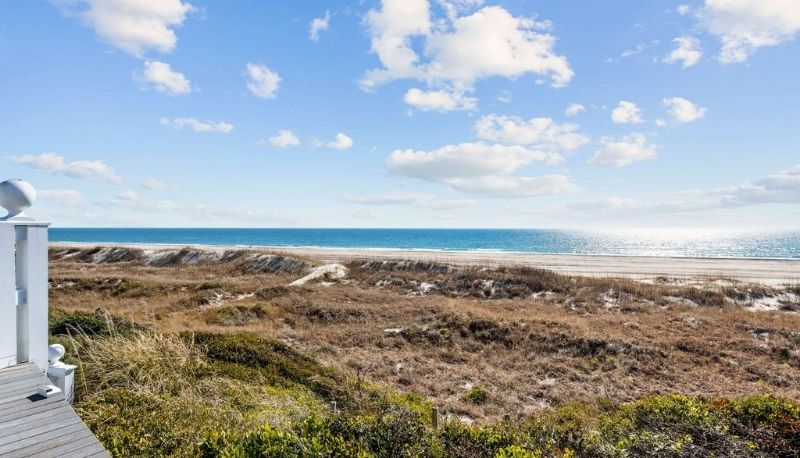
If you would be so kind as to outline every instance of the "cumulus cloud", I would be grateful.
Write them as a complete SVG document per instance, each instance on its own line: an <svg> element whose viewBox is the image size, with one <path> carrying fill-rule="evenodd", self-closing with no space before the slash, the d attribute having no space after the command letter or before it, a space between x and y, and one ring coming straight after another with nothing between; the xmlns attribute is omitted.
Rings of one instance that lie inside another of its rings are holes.
<svg viewBox="0 0 800 458"><path fill-rule="evenodd" d="M283 148L300 145L300 141L296 134L294 134L291 130L283 129L278 131L275 135L270 137L265 141L259 142L265 145L265 143L276 147Z"/></svg>
<svg viewBox="0 0 800 458"><path fill-rule="evenodd" d="M691 12L691 8L690 6L685 4L681 4L676 7L676 12L680 15L686 15L690 13Z"/></svg>
<svg viewBox="0 0 800 458"><path fill-rule="evenodd" d="M16 164L23 165L46 172L62 174L73 178L89 180L100 180L115 183L121 182L122 180L111 167L99 160L93 161L82 160L71 162L67 162L64 157L55 153L44 153L39 155L10 156L9 160Z"/></svg>
<svg viewBox="0 0 800 458"><path fill-rule="evenodd" d="M314 142L315 146L320 147L325 147L334 149L342 151L350 148L355 144L352 138L345 134L340 132L341 133L337 133L334 140L326 142L325 141L317 140Z"/></svg>
<svg viewBox="0 0 800 458"><path fill-rule="evenodd" d="M696 65L700 60L702 56L702 51L700 45L700 41L696 38L689 36L682 36L674 39L673 42L677 46L670 54L665 57L663 61L667 63L681 63L682 68L687 68Z"/></svg>
<svg viewBox="0 0 800 458"><path fill-rule="evenodd" d="M556 38L547 31L552 24L523 17L516 17L500 6L487 6L469 14L461 13L482 4L474 1L444 1L447 18L433 17L428 0L383 0L380 9L369 10L365 20L371 37L371 49L378 57L382 66L367 72L361 80L362 89L369 90L398 79L413 79L425 82L431 90L461 93L472 91L475 82L481 79L498 76L514 79L529 73L549 78L554 87L566 86L574 76L566 58L554 52ZM418 53L412 44L412 40L421 40L422 53Z"/></svg>
<svg viewBox="0 0 800 458"><path fill-rule="evenodd" d="M275 99L282 79L278 74L267 67L259 64L248 63L246 67L248 78L247 87L250 92L257 97L265 99Z"/></svg>
<svg viewBox="0 0 800 458"><path fill-rule="evenodd" d="M663 98L662 103L667 109L668 114L674 118L677 122L684 123L689 123L700 119L704 117L707 111L707 108L700 107L687 99L679 97L673 97L669 98Z"/></svg>
<svg viewBox="0 0 800 458"><path fill-rule="evenodd" d="M635 133L616 139L608 137L601 139L601 146L590 159L588 163L592 165L610 165L621 167L637 162L655 158L658 146L649 143L647 138L644 134L638 133Z"/></svg>
<svg viewBox="0 0 800 458"><path fill-rule="evenodd" d="M556 154L548 153L519 145L488 144L481 142L445 146L431 151L399 150L393 151L386 160L386 167L391 173L449 185L452 189L463 192L481 194L492 197L525 197L574 191L578 188L569 177L557 175L542 177L516 177L506 176L529 164L536 162L552 162L561 157Z"/></svg>
<svg viewBox="0 0 800 458"><path fill-rule="evenodd" d="M318 41L321 33L328 30L329 26L330 16L330 12L326 11L323 17L315 18L310 22L309 27L309 39L312 41Z"/></svg>
<svg viewBox="0 0 800 458"><path fill-rule="evenodd" d="M477 98L468 97L461 93L438 90L425 91L417 88L412 88L405 94L404 99L406 103L422 111L436 111L440 112L457 111L468 111L476 109L477 105Z"/></svg>
<svg viewBox="0 0 800 458"><path fill-rule="evenodd" d="M169 64L162 62L149 60L144 63L144 68L141 74L136 77L137 80L151 85L158 91L173 96L187 94L192 90L190 81L181 73L173 70Z"/></svg>
<svg viewBox="0 0 800 458"><path fill-rule="evenodd" d="M75 206L82 206L86 204L86 199L79 191L58 189L44 189L40 190L37 190L37 197L45 202L52 202L60 205Z"/></svg>
<svg viewBox="0 0 800 458"><path fill-rule="evenodd" d="M576 103L571 103L567 108L565 111L565 115L570 117L578 115L580 113L585 111L586 109L584 105Z"/></svg>
<svg viewBox="0 0 800 458"><path fill-rule="evenodd" d="M409 206L417 208L430 209L448 209L465 208L475 205L475 202L471 200L442 200L428 194L408 193L389 193L386 194L362 196L356 195L347 195L343 197L343 201L356 204L378 206Z"/></svg>
<svg viewBox="0 0 800 458"><path fill-rule="evenodd" d="M192 5L181 0L152 0L142 1L120 0L53 0L66 14L81 18L85 24L93 28L100 39L135 56L140 57L149 49L164 53L171 52L175 47L177 39L174 29L183 24L187 14L194 10Z"/></svg>
<svg viewBox="0 0 800 458"><path fill-rule="evenodd" d="M393 151L387 159L386 166L392 173L433 181L446 181L466 177L477 177L498 174L508 174L531 162L552 160L551 154L517 145L488 144L480 142L455 145L449 145L430 151L417 151L409 149Z"/></svg>
<svg viewBox="0 0 800 458"><path fill-rule="evenodd" d="M721 39L722 47L718 55L718 60L723 63L744 63L758 48L777 45L792 39L800 29L800 3L796 0L706 0L699 14L703 24L709 32Z"/></svg>
<svg viewBox="0 0 800 458"><path fill-rule="evenodd" d="M643 122L641 114L641 110L635 103L627 101L620 101L618 106L611 112L611 118L614 123L622 124L639 123Z"/></svg>
<svg viewBox="0 0 800 458"><path fill-rule="evenodd" d="M222 121L218 122L208 121L203 122L193 118L176 118L172 119L162 117L159 121L162 125L171 127L179 130L185 127L191 128L194 132L205 133L222 133L226 134L231 132L235 129L233 125Z"/></svg>
<svg viewBox="0 0 800 458"><path fill-rule="evenodd" d="M531 145L551 151L568 151L576 149L589 142L589 137L575 132L579 127L575 124L559 124L550 118L532 118L526 121L518 117L490 114L479 119L475 124L475 130L479 138L486 140L508 144L525 145Z"/></svg>

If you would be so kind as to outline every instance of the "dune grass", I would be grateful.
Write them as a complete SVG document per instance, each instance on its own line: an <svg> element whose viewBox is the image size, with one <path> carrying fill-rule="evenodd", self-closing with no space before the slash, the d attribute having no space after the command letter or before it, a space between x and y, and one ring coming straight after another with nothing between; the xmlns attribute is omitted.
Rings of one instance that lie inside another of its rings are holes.
<svg viewBox="0 0 800 458"><path fill-rule="evenodd" d="M114 456L428 456L433 457L648 456L792 456L800 447L800 404L773 396L755 396L729 400L676 395L649 397L625 404L599 398L595 403L572 402L519 420L474 426L463 424L456 417L445 417L437 429L432 424L432 404L417 395L399 393L319 364L283 344L248 333L164 333L122 320L81 312L58 312L53 314L53 339L67 344L70 361L79 365L76 410ZM478 385L466 394L470 402L483 403L489 395L484 387Z"/></svg>

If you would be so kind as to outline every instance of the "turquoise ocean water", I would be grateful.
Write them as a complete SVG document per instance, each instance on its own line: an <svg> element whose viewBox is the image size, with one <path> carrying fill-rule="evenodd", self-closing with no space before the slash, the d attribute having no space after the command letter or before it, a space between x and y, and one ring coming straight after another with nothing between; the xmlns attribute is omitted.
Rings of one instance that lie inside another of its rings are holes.
<svg viewBox="0 0 800 458"><path fill-rule="evenodd" d="M598 232L571 230L533 229L281 229L111 228L52 228L49 239L55 242L181 244L244 246L413 249L440 250L476 250L518 252L625 255L716 257L781 258L800 258L800 232L741 232L653 230Z"/></svg>

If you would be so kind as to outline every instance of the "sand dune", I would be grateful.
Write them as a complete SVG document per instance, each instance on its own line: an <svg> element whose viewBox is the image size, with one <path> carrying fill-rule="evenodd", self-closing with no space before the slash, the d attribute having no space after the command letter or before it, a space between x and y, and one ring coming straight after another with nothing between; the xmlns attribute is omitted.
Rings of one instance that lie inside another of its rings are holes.
<svg viewBox="0 0 800 458"><path fill-rule="evenodd" d="M314 259L328 263L336 263L352 260L402 259L448 263L459 265L477 265L484 266L515 265L542 268L573 275L619 277L642 279L651 279L661 276L675 278L718 277L775 285L800 283L800 260L776 259L717 258L691 258L669 257L580 255L467 251L360 249L261 247L253 247L254 250L277 252ZM56 243L51 246L83 247L116 245L135 247L148 250L156 250L182 247L175 245ZM199 249L213 251L224 251L244 247L192 246Z"/></svg>

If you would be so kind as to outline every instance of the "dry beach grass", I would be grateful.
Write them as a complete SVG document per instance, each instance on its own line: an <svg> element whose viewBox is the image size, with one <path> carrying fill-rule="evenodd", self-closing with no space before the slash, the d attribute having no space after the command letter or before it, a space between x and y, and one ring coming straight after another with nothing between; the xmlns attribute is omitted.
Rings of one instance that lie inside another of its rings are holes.
<svg viewBox="0 0 800 458"><path fill-rule="evenodd" d="M351 261L346 278L325 278L299 286L286 286L312 270L315 260L242 252L213 254L189 250L152 253L130 248L113 249L51 248L51 305L62 310L102 311L167 331L251 331L280 341L331 366L402 392L418 392L434 402L443 413L479 422L518 417L575 400L629 401L650 395L677 393L692 395L733 397L764 393L800 400L800 303L798 286L777 287L745 284L722 279L690 281L661 278L646 282L625 279L570 277L543 270L519 267L499 268L460 267L425 262ZM467 394L476 387L483 391L478 402Z"/></svg>

